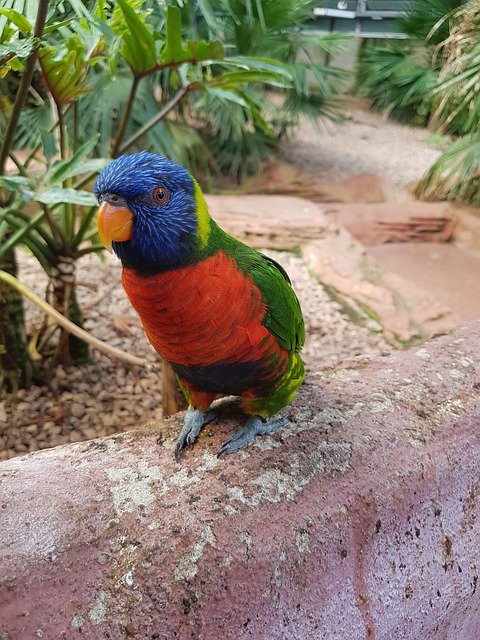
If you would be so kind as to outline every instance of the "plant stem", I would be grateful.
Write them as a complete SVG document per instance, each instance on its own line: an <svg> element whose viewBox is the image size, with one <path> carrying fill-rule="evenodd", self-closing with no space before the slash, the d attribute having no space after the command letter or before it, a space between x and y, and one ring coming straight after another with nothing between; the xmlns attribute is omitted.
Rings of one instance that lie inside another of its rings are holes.
<svg viewBox="0 0 480 640"><path fill-rule="evenodd" d="M58 121L59 131L60 153L62 160L66 160L67 148L67 131L66 131L63 107L61 104L57 104Z"/></svg>
<svg viewBox="0 0 480 640"><path fill-rule="evenodd" d="M25 161L24 166L26 170L31 161L32 161L41 145L39 142L31 151Z"/></svg>
<svg viewBox="0 0 480 640"><path fill-rule="evenodd" d="M0 152L0 175L4 173L6 161L12 145L17 127L25 102L34 72L38 48L36 47L30 54L27 59L25 68L16 97L11 116ZM34 37L39 39L42 37L46 19L48 6L48 0L39 0L39 3L34 30Z"/></svg>
<svg viewBox="0 0 480 640"><path fill-rule="evenodd" d="M112 158L118 156L121 144L123 141L132 110L140 78L134 75L129 95L122 117L119 129L112 151Z"/></svg>
<svg viewBox="0 0 480 640"><path fill-rule="evenodd" d="M0 280L6 283L32 302L44 312L54 319L62 328L88 343L93 347L98 349L113 357L134 365L144 367L148 366L148 362L137 357L131 355L106 343L91 335L70 321L57 311L50 305L37 296L34 292L20 282L12 275L0 269Z"/></svg>
<svg viewBox="0 0 480 640"><path fill-rule="evenodd" d="M17 229L7 240L3 242L0 248L0 260L4 254L13 249L15 245L21 241L21 240L31 229L36 227L39 223L44 215L45 213L41 212L32 217L27 225L23 226L23 228Z"/></svg>
<svg viewBox="0 0 480 640"><path fill-rule="evenodd" d="M99 253L104 252L105 248L103 244L96 243L98 244L93 244L89 246L82 249L80 249L74 252L73 256L76 260L77 259L81 257L90 253Z"/></svg>
<svg viewBox="0 0 480 640"><path fill-rule="evenodd" d="M49 205L42 204L42 208L51 231L54 238L58 238L62 242L61 251L62 253L66 251L68 243L68 239L63 228L56 222L48 206ZM56 246L54 250L58 251L58 246Z"/></svg>
<svg viewBox="0 0 480 640"><path fill-rule="evenodd" d="M177 104L189 90L189 85L185 85L174 95L170 101L166 103L162 110L159 112L134 134L120 147L119 152L123 153L132 146L166 116Z"/></svg>
<svg viewBox="0 0 480 640"><path fill-rule="evenodd" d="M72 147L74 150L77 149L78 138L79 120L78 105L78 101L76 101L73 105L73 130L72 143Z"/></svg>
<svg viewBox="0 0 480 640"><path fill-rule="evenodd" d="M65 122L65 114L62 104L57 104L60 148L60 153L62 160L66 160L68 156L68 135ZM74 234L75 214L74 206L70 203L64 203L63 229L68 243ZM70 186L68 180L65 180L62 185L64 187Z"/></svg>
<svg viewBox="0 0 480 640"><path fill-rule="evenodd" d="M5 210L4 214L5 218L11 213L15 220L17 218L28 224L31 220L31 215L26 213L22 210L18 208L19 204L17 205ZM53 240L54 234L48 235L48 232L45 231L41 225L40 225L35 229L38 234L45 242L50 251L54 253L59 249ZM45 209L46 205L42 205L45 214ZM7 221L10 223L10 220Z"/></svg>
<svg viewBox="0 0 480 640"><path fill-rule="evenodd" d="M10 158L13 162L17 168L19 172L19 175L23 176L27 176L27 174L22 164L15 154L11 150L9 153Z"/></svg>

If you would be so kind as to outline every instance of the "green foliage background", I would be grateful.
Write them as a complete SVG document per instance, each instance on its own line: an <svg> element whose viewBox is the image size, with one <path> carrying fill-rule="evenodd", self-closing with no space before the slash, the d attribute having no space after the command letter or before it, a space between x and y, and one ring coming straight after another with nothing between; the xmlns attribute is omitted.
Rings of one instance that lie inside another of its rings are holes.
<svg viewBox="0 0 480 640"><path fill-rule="evenodd" d="M411 124L422 125L427 124L434 108L435 99L432 92L437 83L442 61L442 43L449 33L449 14L462 4L462 0L411 0L405 16L397 19L401 32L407 36L407 40L390 41L380 45L374 42L364 42L358 65L356 88L361 95L371 99L376 108L400 120Z"/></svg>

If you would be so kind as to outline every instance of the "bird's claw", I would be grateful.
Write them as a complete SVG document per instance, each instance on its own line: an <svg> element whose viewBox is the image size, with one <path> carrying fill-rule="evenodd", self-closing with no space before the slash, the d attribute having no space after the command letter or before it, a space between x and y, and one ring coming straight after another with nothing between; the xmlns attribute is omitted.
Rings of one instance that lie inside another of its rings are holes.
<svg viewBox="0 0 480 640"><path fill-rule="evenodd" d="M199 410L195 410L189 407L186 412L184 420L184 424L175 445L175 460L179 460L181 451L187 446L193 445L197 438L203 426L215 419L215 412L213 411L204 412Z"/></svg>
<svg viewBox="0 0 480 640"><path fill-rule="evenodd" d="M256 436L274 432L279 428L287 423L291 416L281 416L277 418L264 421L258 416L253 416L247 420L244 427L240 429L226 442L223 445L217 453L217 457L233 453L251 443Z"/></svg>

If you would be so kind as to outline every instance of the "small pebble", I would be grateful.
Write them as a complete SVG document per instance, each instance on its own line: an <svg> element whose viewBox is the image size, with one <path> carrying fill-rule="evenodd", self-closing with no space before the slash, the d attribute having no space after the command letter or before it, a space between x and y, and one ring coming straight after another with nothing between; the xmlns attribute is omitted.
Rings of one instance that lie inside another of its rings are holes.
<svg viewBox="0 0 480 640"><path fill-rule="evenodd" d="M86 413L85 408L86 407L79 403L74 403L71 407L70 411L73 417L81 419L85 414Z"/></svg>

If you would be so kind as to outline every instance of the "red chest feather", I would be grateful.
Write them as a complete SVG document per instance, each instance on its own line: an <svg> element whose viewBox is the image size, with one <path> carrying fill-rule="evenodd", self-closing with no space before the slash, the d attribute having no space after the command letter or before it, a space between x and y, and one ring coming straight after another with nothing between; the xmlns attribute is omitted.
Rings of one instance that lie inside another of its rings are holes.
<svg viewBox="0 0 480 640"><path fill-rule="evenodd" d="M144 278L131 269L124 269L122 275L123 286L133 306L139 314L149 340L160 355L168 361L183 365L206 365L221 362L247 362L261 359L265 356L275 354L283 361L287 354L262 324L266 309L261 297L260 291L251 278L239 269L232 258L221 251L194 265Z"/></svg>

